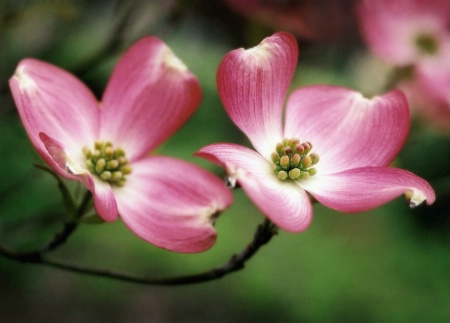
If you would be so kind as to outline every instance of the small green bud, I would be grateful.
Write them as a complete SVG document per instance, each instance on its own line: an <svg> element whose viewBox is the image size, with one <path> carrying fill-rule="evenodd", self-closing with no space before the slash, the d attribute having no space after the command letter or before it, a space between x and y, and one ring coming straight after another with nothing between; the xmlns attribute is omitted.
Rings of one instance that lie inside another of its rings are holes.
<svg viewBox="0 0 450 323"><path fill-rule="evenodd" d="M118 171L114 171L112 174L112 175L111 179L115 182L121 180L123 176L122 172Z"/></svg>
<svg viewBox="0 0 450 323"><path fill-rule="evenodd" d="M303 168L307 168L311 166L312 164L312 163L311 159L309 155L305 156L304 156L301 161L301 165Z"/></svg>
<svg viewBox="0 0 450 323"><path fill-rule="evenodd" d="M117 159L120 165L124 165L128 163L128 159L126 157L122 156L118 158Z"/></svg>
<svg viewBox="0 0 450 323"><path fill-rule="evenodd" d="M102 158L100 159L96 162L95 169L97 173L101 173L104 170L106 163L105 159Z"/></svg>
<svg viewBox="0 0 450 323"><path fill-rule="evenodd" d="M294 168L289 171L289 178L293 179L297 179L300 175L301 173L300 169L296 168Z"/></svg>
<svg viewBox="0 0 450 323"><path fill-rule="evenodd" d="M86 158L90 158L91 157L91 153L90 149L86 146L82 149L84 155Z"/></svg>
<svg viewBox="0 0 450 323"><path fill-rule="evenodd" d="M317 169L315 168L311 168L309 169L308 170L309 176L313 176L317 173Z"/></svg>
<svg viewBox="0 0 450 323"><path fill-rule="evenodd" d="M271 159L273 163L278 163L280 161L280 157L278 153L275 152L271 154Z"/></svg>
<svg viewBox="0 0 450 323"><path fill-rule="evenodd" d="M100 151L102 149L103 145L103 141L97 140L96 142L95 140L94 146L95 150L99 150Z"/></svg>
<svg viewBox="0 0 450 323"><path fill-rule="evenodd" d="M300 142L300 140L296 138L293 138L289 140L288 145L291 147L296 147Z"/></svg>
<svg viewBox="0 0 450 323"><path fill-rule="evenodd" d="M317 163L319 160L319 155L315 153L312 153L309 155L312 163L312 165L318 164Z"/></svg>
<svg viewBox="0 0 450 323"><path fill-rule="evenodd" d="M114 154L115 153L113 148L109 146L107 147L105 147L104 152L105 157L107 157L109 159L113 158Z"/></svg>
<svg viewBox="0 0 450 323"><path fill-rule="evenodd" d="M124 175L127 175L131 173L132 172L132 168L128 165L125 165L121 167L120 170Z"/></svg>
<svg viewBox="0 0 450 323"><path fill-rule="evenodd" d="M105 171L100 174L100 178L106 181L110 180L112 176L112 173L109 171Z"/></svg>
<svg viewBox="0 0 450 323"><path fill-rule="evenodd" d="M310 174L306 171L301 171L300 178L301 179L305 179L309 178Z"/></svg>
<svg viewBox="0 0 450 323"><path fill-rule="evenodd" d="M284 152L284 147L283 143L280 142L276 144L276 152L279 154L277 155L282 155Z"/></svg>
<svg viewBox="0 0 450 323"><path fill-rule="evenodd" d="M88 159L87 161L86 159L86 164L88 169L90 172L94 172L94 165L92 161L93 160Z"/></svg>
<svg viewBox="0 0 450 323"><path fill-rule="evenodd" d="M280 166L285 169L287 169L289 166L290 160L288 156L282 156L280 159Z"/></svg>
<svg viewBox="0 0 450 323"><path fill-rule="evenodd" d="M301 156L298 154L294 154L291 159L291 167L298 167L300 163L301 159Z"/></svg>
<svg viewBox="0 0 450 323"><path fill-rule="evenodd" d="M125 155L125 151L121 148L119 148L115 150L115 157L117 158L126 156Z"/></svg>
<svg viewBox="0 0 450 323"><path fill-rule="evenodd" d="M108 170L112 170L117 168L119 165L119 161L115 159L113 159L111 160L106 163L106 167Z"/></svg>
<svg viewBox="0 0 450 323"><path fill-rule="evenodd" d="M277 175L280 180L284 180L288 178L288 174L287 172L282 170L283 171L278 172L278 175Z"/></svg>

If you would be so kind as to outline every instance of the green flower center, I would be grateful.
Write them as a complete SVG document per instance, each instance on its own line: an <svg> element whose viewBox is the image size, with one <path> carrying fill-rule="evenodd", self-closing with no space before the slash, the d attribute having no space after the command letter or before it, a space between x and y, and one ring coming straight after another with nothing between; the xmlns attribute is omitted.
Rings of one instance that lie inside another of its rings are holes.
<svg viewBox="0 0 450 323"><path fill-rule="evenodd" d="M86 159L86 163L88 170L102 180L111 184L112 185L121 187L125 185L127 175L131 173L132 169L129 164L124 150L120 148L114 149L111 142L106 142L98 140L94 145L94 149L90 151L89 147L84 147L83 152Z"/></svg>
<svg viewBox="0 0 450 323"><path fill-rule="evenodd" d="M310 153L313 145L309 142L300 143L299 139L294 138L292 139L285 139L281 142L277 143L275 148L276 152L272 153L271 157L274 164L273 167L274 172L280 180L290 179L295 180L305 179L316 174L316 170L313 166L317 164L319 160L319 156L315 153Z"/></svg>
<svg viewBox="0 0 450 323"><path fill-rule="evenodd" d="M415 43L417 47L422 53L431 55L436 54L439 48L439 44L433 36L425 34L421 34L415 39Z"/></svg>

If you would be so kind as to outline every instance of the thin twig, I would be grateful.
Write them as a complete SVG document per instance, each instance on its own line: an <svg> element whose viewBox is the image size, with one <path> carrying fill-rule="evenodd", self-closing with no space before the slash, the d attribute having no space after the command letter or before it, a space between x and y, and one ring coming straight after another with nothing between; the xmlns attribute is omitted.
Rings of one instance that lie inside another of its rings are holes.
<svg viewBox="0 0 450 323"><path fill-rule="evenodd" d="M50 260L45 258L39 254L29 255L25 256L18 254L11 250L7 250L0 246L0 253L9 258L16 260L49 266L77 273L128 282L150 285L183 285L211 281L222 277L233 272L238 271L244 268L246 262L264 245L269 242L276 232L276 228L267 218L264 223L258 226L253 239L247 247L239 253L234 255L223 265L204 272L190 275L171 277L142 277L126 273L87 267Z"/></svg>
<svg viewBox="0 0 450 323"><path fill-rule="evenodd" d="M42 254L55 249L59 246L65 243L71 234L73 233L80 223L79 220L86 212L92 199L92 195L90 191L86 191L82 201L75 214L75 215L65 222L62 230L54 235L53 239L44 247L38 252Z"/></svg>

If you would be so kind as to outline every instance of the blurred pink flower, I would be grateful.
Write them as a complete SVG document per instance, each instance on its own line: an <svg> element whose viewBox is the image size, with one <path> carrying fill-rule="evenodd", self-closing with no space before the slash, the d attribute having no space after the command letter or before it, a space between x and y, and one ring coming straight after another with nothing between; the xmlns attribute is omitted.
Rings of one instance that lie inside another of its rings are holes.
<svg viewBox="0 0 450 323"><path fill-rule="evenodd" d="M256 151L236 144L224 143L213 144L202 148L196 155L224 166L231 182L236 181L265 215L281 228L290 231L302 231L309 225L312 217L312 205L307 192L324 205L342 212L361 212L377 207L404 193L412 208L426 201L429 205L435 201L434 191L425 180L405 170L388 167L405 142L410 124L409 109L404 95L399 91L393 91L385 95L369 99L350 89L330 86L311 86L298 89L291 94L287 102L284 127L282 123L283 105L296 66L298 54L297 41L289 34L280 32L263 40L258 46L245 50L241 48L230 52L220 64L217 76L218 90L224 106L231 119L249 138Z"/></svg>
<svg viewBox="0 0 450 323"><path fill-rule="evenodd" d="M202 96L198 80L161 40L154 37L146 37L132 46L119 61L110 79L100 104L83 83L71 74L53 65L34 59L25 59L20 62L10 82L12 93L24 126L33 144L43 159L60 175L66 178L80 181L92 192L96 211L106 221L113 221L120 215L125 224L138 236L159 247L180 252L199 252L212 246L217 235L212 225L216 216L232 202L232 196L221 180L201 168L183 161L161 156L148 156L149 151L153 150L178 129L198 107Z"/></svg>
<svg viewBox="0 0 450 323"><path fill-rule="evenodd" d="M412 107L417 109L417 112L448 132L449 121L450 79L450 35L449 30L450 14L450 4L448 0L402 0L394 1L388 0L370 1L361 1L357 8L362 34L372 52L394 66L401 68L406 76L398 82L398 87L405 91Z"/></svg>

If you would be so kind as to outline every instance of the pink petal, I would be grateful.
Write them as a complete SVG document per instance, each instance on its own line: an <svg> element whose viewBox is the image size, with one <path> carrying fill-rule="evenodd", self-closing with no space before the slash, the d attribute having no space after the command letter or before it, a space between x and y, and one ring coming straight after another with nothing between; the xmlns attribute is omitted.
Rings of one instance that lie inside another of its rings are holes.
<svg viewBox="0 0 450 323"><path fill-rule="evenodd" d="M134 233L143 239L159 247L179 252L199 252L210 248L216 240L216 233L213 225L217 215L230 205L232 201L232 194L221 180L210 173L194 165L183 161L161 156L153 156L141 160L133 164L133 172L127 179L126 185L122 188L115 190L119 211L123 220Z"/></svg>
<svg viewBox="0 0 450 323"><path fill-rule="evenodd" d="M367 166L386 166L396 156L406 140L410 124L409 109L404 95L399 91L392 91L385 95L369 99L364 98L360 93L344 88L329 86L312 86L302 88L294 92L290 97L287 104L285 138L297 137L302 141L311 141L314 151L321 157L317 167L318 172L327 173L333 173L346 169Z"/></svg>
<svg viewBox="0 0 450 323"><path fill-rule="evenodd" d="M154 37L146 37L139 41L130 48L119 61L110 79L103 97L102 122L101 139L110 141L126 150L129 159L139 158L154 148L179 129L198 107L202 96L198 80L162 41Z"/></svg>
<svg viewBox="0 0 450 323"><path fill-rule="evenodd" d="M329 207L342 212L360 212L369 210L378 207L399 196L404 193L409 201L411 207L417 206L426 200L426 204L432 204L435 200L435 194L432 188L426 181L410 172L405 170L385 167L363 167L347 170L339 173L324 175L317 175L305 181L301 181L300 185L309 192L321 203Z"/></svg>
<svg viewBox="0 0 450 323"><path fill-rule="evenodd" d="M271 163L254 151L242 146L222 143L210 145L202 148L196 155L217 163L225 167L230 181L237 181L257 207L272 221L279 227L287 231L296 232L304 230L309 226L312 218L312 205L305 191L299 187L293 182L288 181L284 182L280 181L273 172Z"/></svg>
<svg viewBox="0 0 450 323"><path fill-rule="evenodd" d="M108 221L113 221L117 219L119 211L118 210L117 201L113 190L109 184L91 175L91 176L84 178L83 177L83 181L90 191L92 192L94 200L94 206L97 213L103 220ZM89 184L87 185L87 180L89 180Z"/></svg>
<svg viewBox="0 0 450 323"><path fill-rule="evenodd" d="M99 125L99 111L97 102L91 91L73 75L53 65L33 59L24 59L19 64L14 74L10 80L11 91L23 124L31 141L43 159L53 167L51 158L39 137L41 131L51 138L57 138L66 151L77 158L82 158L82 147L86 145L92 145L93 141L97 138Z"/></svg>
<svg viewBox="0 0 450 323"><path fill-rule="evenodd" d="M114 195L110 185L92 175L85 167L84 163L77 160L70 155L59 142L44 133L40 133L40 137L50 158L49 164L61 175L69 179L81 181L92 194L94 199L94 204L97 214L106 221L112 221L116 219L118 215L118 211Z"/></svg>
<svg viewBox="0 0 450 323"><path fill-rule="evenodd" d="M248 137L257 151L268 159L277 142L281 141L282 129L282 115L283 105L289 85L296 67L298 52L297 43L294 37L287 33L279 32L270 37L264 39L258 46L245 50L241 48L228 53L220 64L217 75L218 90L224 106L231 119Z"/></svg>
<svg viewBox="0 0 450 323"><path fill-rule="evenodd" d="M419 35L439 35L443 30L447 30L449 18L449 2L446 0L385 0L367 1L361 1L358 7L358 15L363 35L372 51L379 56L392 63L398 65L407 65L413 63L421 55L415 43L416 39Z"/></svg>

